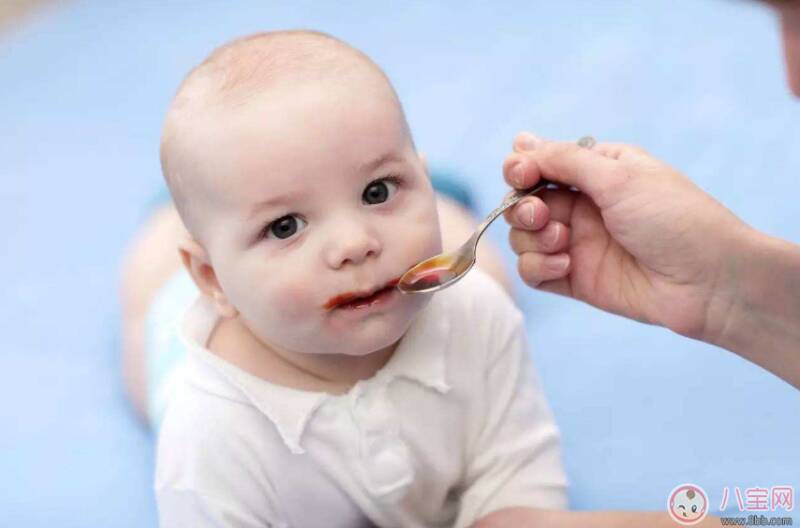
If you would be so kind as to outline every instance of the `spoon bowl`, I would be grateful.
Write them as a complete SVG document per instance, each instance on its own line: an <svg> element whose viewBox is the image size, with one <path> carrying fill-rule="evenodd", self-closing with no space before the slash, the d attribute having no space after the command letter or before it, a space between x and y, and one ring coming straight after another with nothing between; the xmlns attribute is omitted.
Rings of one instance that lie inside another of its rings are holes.
<svg viewBox="0 0 800 528"><path fill-rule="evenodd" d="M475 247L477 246L477 238L474 234L468 241L455 251L435 256L421 262L406 272L401 278L397 287L404 293L424 293L436 291L445 288L461 279L474 265L476 261Z"/></svg>

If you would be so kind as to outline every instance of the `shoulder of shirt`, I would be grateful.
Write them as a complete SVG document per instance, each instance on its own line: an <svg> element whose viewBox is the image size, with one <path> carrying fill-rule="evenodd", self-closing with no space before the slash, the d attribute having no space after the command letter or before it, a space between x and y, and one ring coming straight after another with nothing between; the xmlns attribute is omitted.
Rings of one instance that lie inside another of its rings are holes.
<svg viewBox="0 0 800 528"><path fill-rule="evenodd" d="M250 448L251 438L264 418L254 407L201 390L182 379L176 386L164 415L158 435L156 473L156 486L181 484L190 474L195 476L222 474L227 472L223 465L242 464L253 466L259 462L256 456L256 450ZM261 448L266 448L267 444L262 442Z"/></svg>
<svg viewBox="0 0 800 528"><path fill-rule="evenodd" d="M286 458L279 442L269 442L271 430L267 425L262 429L259 425L265 420L253 407L200 390L187 383L180 383L173 394L163 420L158 437L156 463L153 486L160 509L170 507L172 513L191 514L180 506L182 502L198 509L200 503L239 510L254 516L278 518L275 512L279 511L273 488L274 483L283 470L280 462Z"/></svg>
<svg viewBox="0 0 800 528"><path fill-rule="evenodd" d="M208 392L185 377L176 383L163 419L159 435L159 441L176 441L186 446L193 446L196 438L202 438L197 447L212 449L217 440L224 442L220 437L226 435L238 423L247 418L256 418L257 411L243 399L236 398L231 391L231 397L222 397L217 393ZM191 369L192 365L186 364L184 368Z"/></svg>
<svg viewBox="0 0 800 528"><path fill-rule="evenodd" d="M492 278L481 270L476 268L471 271L458 283L434 295L429 306L428 314L445 320L449 336L447 340L448 357L457 357L461 359L451 365L459 365L464 368L481 368L486 365L495 363L500 357L504 357L509 345L525 335L525 323L523 315L503 288Z"/></svg>
<svg viewBox="0 0 800 528"><path fill-rule="evenodd" d="M432 302L434 308L445 311L452 317L458 317L474 323L483 322L505 326L509 324L518 326L523 320L523 315L509 295L498 282L479 268L474 268L464 278L454 285L436 294Z"/></svg>

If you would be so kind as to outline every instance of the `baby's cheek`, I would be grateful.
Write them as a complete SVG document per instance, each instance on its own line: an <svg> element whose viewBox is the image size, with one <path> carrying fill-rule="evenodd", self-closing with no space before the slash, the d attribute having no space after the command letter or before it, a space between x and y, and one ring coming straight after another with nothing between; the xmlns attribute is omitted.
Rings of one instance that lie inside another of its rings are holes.
<svg viewBox="0 0 800 528"><path fill-rule="evenodd" d="M441 243L441 239L437 223L424 220L409 226L408 235L401 241L405 247L403 249L406 254L415 255L420 258L425 258L440 253L442 248Z"/></svg>
<svg viewBox="0 0 800 528"><path fill-rule="evenodd" d="M307 315L314 307L319 295L315 286L312 281L296 279L294 280L283 280L277 286L274 293L275 300L276 300L274 308L283 312L284 317L296 318L303 315Z"/></svg>
<svg viewBox="0 0 800 528"><path fill-rule="evenodd" d="M429 257L441 252L441 236L439 230L438 218L434 207L430 207L425 200L420 200L413 209L408 210L405 215L392 219L398 224L393 227L393 243L404 255L416 257L420 259ZM396 235L402 233L402 237Z"/></svg>

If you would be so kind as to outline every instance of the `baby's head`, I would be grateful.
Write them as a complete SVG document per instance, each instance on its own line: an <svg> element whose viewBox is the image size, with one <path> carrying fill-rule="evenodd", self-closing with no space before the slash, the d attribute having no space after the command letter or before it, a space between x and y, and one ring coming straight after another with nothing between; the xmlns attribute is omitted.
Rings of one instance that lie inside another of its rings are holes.
<svg viewBox="0 0 800 528"><path fill-rule="evenodd" d="M261 34L234 41L216 50L185 78L167 114L161 145L162 169L189 236L180 248L183 261L202 293L212 299L222 317L237 317L263 344L293 352L363 355L393 344L405 333L413 318L428 300L427 296L402 296L396 290L344 305L337 304L350 294L369 294L388 286L413 264L442 250L434 195L423 161L416 151L400 102L384 73L366 55L329 36L304 30Z"/></svg>

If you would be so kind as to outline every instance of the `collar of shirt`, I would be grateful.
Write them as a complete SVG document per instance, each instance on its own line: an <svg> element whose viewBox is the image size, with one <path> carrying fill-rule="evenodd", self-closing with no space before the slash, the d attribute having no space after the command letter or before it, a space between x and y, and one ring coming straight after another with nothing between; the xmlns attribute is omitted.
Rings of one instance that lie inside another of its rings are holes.
<svg viewBox="0 0 800 528"><path fill-rule="evenodd" d="M249 373L212 353L205 346L219 318L210 299L200 294L185 314L180 329L180 338L187 348L191 359L186 375L186 381L197 388L224 398L251 403L271 420L290 451L297 454L305 452L300 443L305 427L316 411L327 399L357 397L364 385L371 384L386 386L398 378L406 378L443 394L450 389L447 380L447 361L450 338L450 322L446 316L447 310L439 306L442 295L435 296L417 316L404 336L387 364L370 379L360 381L346 394L339 396L321 392L304 391L270 383Z"/></svg>

